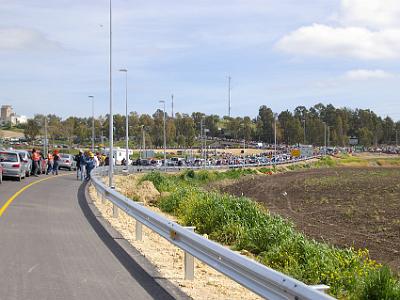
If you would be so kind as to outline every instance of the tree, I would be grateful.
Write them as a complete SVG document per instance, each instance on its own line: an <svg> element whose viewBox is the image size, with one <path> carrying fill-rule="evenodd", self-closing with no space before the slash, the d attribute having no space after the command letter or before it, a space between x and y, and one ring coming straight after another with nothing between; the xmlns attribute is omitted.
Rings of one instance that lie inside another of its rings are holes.
<svg viewBox="0 0 400 300"><path fill-rule="evenodd" d="M27 140L29 141L33 141L39 135L41 127L40 126L37 121L34 120L34 119L30 119L27 121L27 125L25 129L24 130L24 134Z"/></svg>

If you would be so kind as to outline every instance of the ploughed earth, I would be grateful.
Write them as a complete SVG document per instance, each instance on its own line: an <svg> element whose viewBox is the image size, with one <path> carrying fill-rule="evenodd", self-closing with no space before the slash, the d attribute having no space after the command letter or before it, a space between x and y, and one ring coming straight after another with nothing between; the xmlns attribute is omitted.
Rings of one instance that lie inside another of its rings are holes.
<svg viewBox="0 0 400 300"><path fill-rule="evenodd" d="M270 176L266 175L247 176L237 181L227 183L217 188L222 191L239 196L243 195L257 201L266 207L272 212L291 220L299 230L309 237L342 247L367 248L370 252L371 258L388 265L395 271L400 272L400 168L365 167L353 168L337 168L315 169L284 173Z"/></svg>

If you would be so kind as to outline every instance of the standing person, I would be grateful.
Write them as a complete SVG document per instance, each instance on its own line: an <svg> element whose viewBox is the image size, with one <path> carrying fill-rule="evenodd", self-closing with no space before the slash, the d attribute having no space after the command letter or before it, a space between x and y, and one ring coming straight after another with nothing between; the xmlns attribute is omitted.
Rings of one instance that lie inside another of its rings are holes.
<svg viewBox="0 0 400 300"><path fill-rule="evenodd" d="M93 155L94 167L95 168L99 167L100 163L98 157L99 153L96 153L96 155Z"/></svg>
<svg viewBox="0 0 400 300"><path fill-rule="evenodd" d="M81 162L81 158L83 153L82 150L79 150L79 152L74 158L75 162L76 160L76 166L77 173L76 175L78 181L79 179L79 174L81 174L81 167L82 169Z"/></svg>
<svg viewBox="0 0 400 300"><path fill-rule="evenodd" d="M32 170L33 176L38 177L37 173L39 172L39 168L40 156L36 149L34 147L32 150L32 159L33 165L32 163L33 168Z"/></svg>
<svg viewBox="0 0 400 300"><path fill-rule="evenodd" d="M94 154L91 152L89 152L89 156L87 160L86 161L86 180L90 180L90 173L94 168L95 167Z"/></svg>
<svg viewBox="0 0 400 300"><path fill-rule="evenodd" d="M46 175L48 175L51 171L52 173L54 162L54 158L51 152L49 150L47 157L48 161L47 159L47 166Z"/></svg>
<svg viewBox="0 0 400 300"><path fill-rule="evenodd" d="M54 160L52 174L58 175L59 164L60 158L58 150L54 150L53 155L53 162Z"/></svg>
<svg viewBox="0 0 400 300"><path fill-rule="evenodd" d="M87 152L83 153L81 150L80 163L81 170L80 173L80 180L83 181L85 177L86 169Z"/></svg>

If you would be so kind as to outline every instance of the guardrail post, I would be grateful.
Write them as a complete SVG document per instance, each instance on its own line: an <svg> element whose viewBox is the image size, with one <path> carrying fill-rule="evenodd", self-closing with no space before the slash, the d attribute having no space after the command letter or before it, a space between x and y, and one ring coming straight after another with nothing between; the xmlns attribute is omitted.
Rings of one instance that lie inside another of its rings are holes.
<svg viewBox="0 0 400 300"><path fill-rule="evenodd" d="M118 218L119 214L119 209L114 203L113 205L113 218Z"/></svg>
<svg viewBox="0 0 400 300"><path fill-rule="evenodd" d="M186 252L184 252L184 279L187 280L194 280L194 257L188 253ZM193 231L195 230L195 227L184 227L188 230Z"/></svg>
<svg viewBox="0 0 400 300"><path fill-rule="evenodd" d="M142 223L141 223L137 220L136 219L135 229L136 239L137 241L141 241L142 239ZM137 204L144 206L144 203L142 202L137 202Z"/></svg>

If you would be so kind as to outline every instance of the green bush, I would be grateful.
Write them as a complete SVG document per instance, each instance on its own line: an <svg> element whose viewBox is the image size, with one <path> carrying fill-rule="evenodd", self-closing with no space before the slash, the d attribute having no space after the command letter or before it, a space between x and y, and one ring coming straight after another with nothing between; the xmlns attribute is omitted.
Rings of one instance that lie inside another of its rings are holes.
<svg viewBox="0 0 400 300"><path fill-rule="evenodd" d="M400 287L399 282L395 280L392 273L388 267L382 267L377 270L370 272L366 277L363 284L360 289L355 299L366 300L396 300L400 299Z"/></svg>
<svg viewBox="0 0 400 300"><path fill-rule="evenodd" d="M225 172L215 172L203 171L197 172L187 171L179 175L164 175L156 172L145 175L143 180L151 180L159 191L167 191L171 194L160 199L159 206L163 211L176 215L180 223L185 226L195 226L198 233L207 235L214 240L230 246L237 250L246 250L255 255L260 262L277 270L294 277L308 284L325 284L330 286L329 293L339 298L366 299L399 299L399 283L389 271L370 259L367 250L341 249L311 240L296 231L292 223L278 216L270 214L267 210L248 198L204 191L197 184L227 178L235 178L248 174L253 174L253 170L236 169Z"/></svg>

